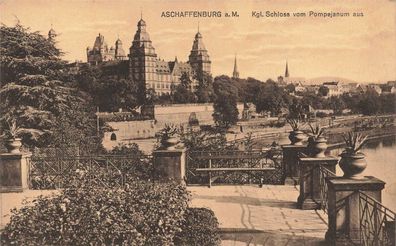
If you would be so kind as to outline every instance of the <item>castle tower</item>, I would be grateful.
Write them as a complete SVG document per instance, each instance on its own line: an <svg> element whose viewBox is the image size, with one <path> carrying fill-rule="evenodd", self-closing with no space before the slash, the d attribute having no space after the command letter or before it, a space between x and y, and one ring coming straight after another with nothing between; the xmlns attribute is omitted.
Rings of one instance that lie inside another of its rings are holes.
<svg viewBox="0 0 396 246"><path fill-rule="evenodd" d="M141 99L145 100L146 88L150 86L154 88L155 82L157 80L156 75L156 65L157 55L150 39L150 37L146 30L146 22L142 19L140 19L137 25L138 28L136 32L130 48L129 61L130 61L129 70L130 74L135 82L137 82L139 86L139 95L143 95Z"/></svg>
<svg viewBox="0 0 396 246"><path fill-rule="evenodd" d="M126 60L126 55L122 45L122 41L118 38L116 41L115 46L115 59L118 60Z"/></svg>
<svg viewBox="0 0 396 246"><path fill-rule="evenodd" d="M55 31L52 26L51 24L51 28L48 33L48 40L51 41L55 41L55 38L57 35Z"/></svg>
<svg viewBox="0 0 396 246"><path fill-rule="evenodd" d="M285 76L285 78L289 78L290 76L289 75L288 66L288 62L286 62Z"/></svg>
<svg viewBox="0 0 396 246"><path fill-rule="evenodd" d="M207 51L203 42L201 33L199 32L199 28L198 26L198 31L195 36L193 43L192 49L189 56L189 63L194 71L199 75L202 75L204 71L205 72L209 74L211 73L211 62Z"/></svg>
<svg viewBox="0 0 396 246"><path fill-rule="evenodd" d="M236 56L235 54L234 67L233 74L233 78L234 78L238 79L239 77L239 72L237 66L237 61Z"/></svg>
<svg viewBox="0 0 396 246"><path fill-rule="evenodd" d="M96 65L102 62L107 61L114 60L114 48L111 50L109 49L107 44L105 41L104 36L99 33L95 40L92 50L88 46L87 51L87 61L92 65Z"/></svg>

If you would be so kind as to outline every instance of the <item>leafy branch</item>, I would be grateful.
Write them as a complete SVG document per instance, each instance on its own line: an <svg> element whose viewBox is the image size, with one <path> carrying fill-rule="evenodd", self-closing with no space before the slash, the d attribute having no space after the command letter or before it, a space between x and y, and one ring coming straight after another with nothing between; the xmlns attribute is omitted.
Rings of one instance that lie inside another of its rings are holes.
<svg viewBox="0 0 396 246"><path fill-rule="evenodd" d="M15 139L21 137L21 135L25 134L29 134L33 137L31 138L37 139L37 137L42 135L45 132L40 130L31 128L26 128L18 127L15 119L14 119L10 121L7 121L8 129L5 129L3 134L0 136L5 137L6 137L10 139Z"/></svg>

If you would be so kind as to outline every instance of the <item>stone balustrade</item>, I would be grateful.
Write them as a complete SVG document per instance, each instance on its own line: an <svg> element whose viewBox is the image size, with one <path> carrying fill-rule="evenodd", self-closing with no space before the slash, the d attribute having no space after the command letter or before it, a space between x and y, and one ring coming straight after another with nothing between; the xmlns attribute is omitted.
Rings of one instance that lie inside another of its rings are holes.
<svg viewBox="0 0 396 246"><path fill-rule="evenodd" d="M321 186L320 182L321 176L321 167L325 168L331 172L335 173L335 169L338 162L338 158L330 156L326 157L315 158L311 157L298 157L298 164L300 171L300 176L299 180L300 188L300 194L298 198L297 203L298 208L303 209L319 209L324 201L322 201Z"/></svg>
<svg viewBox="0 0 396 246"><path fill-rule="evenodd" d="M299 183L300 176L298 164L299 154L302 153L306 153L307 149L307 145L293 145L289 144L291 145L282 145L283 155L283 164L285 179L285 185L298 185Z"/></svg>
<svg viewBox="0 0 396 246"><path fill-rule="evenodd" d="M4 193L7 192L21 192L29 188L29 182L28 184L29 176L29 170L28 159L31 155L31 153L0 153L0 182L1 186L0 188L0 192Z"/></svg>

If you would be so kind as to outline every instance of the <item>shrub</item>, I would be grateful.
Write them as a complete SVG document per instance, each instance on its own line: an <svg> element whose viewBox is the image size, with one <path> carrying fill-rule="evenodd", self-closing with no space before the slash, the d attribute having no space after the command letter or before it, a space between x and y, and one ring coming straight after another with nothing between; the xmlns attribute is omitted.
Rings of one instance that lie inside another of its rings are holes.
<svg viewBox="0 0 396 246"><path fill-rule="evenodd" d="M218 233L218 222L212 210L205 208L188 208L185 214L185 220L182 226L182 231L176 234L175 241L175 245L202 246L207 246L220 245L220 237Z"/></svg>
<svg viewBox="0 0 396 246"><path fill-rule="evenodd" d="M168 245L173 243L174 235L180 233L188 200L188 194L184 186L176 183L158 184L143 182L132 182L123 189L95 189L83 186L79 189L68 189L61 191L59 195L48 197L39 197L29 205L19 210L13 210L10 223L6 225L2 234L1 243L5 245L23 245L29 241L29 245L140 245L144 244L151 245Z"/></svg>

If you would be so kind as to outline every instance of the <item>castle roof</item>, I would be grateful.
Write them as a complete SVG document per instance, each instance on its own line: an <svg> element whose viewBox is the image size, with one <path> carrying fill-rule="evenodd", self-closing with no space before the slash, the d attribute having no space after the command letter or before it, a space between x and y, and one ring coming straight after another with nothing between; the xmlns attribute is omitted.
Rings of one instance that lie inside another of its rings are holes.
<svg viewBox="0 0 396 246"><path fill-rule="evenodd" d="M134 41L150 41L150 37L146 30L146 22L142 19L140 19L137 26L138 26L138 28L137 32L136 32L134 37Z"/></svg>
<svg viewBox="0 0 396 246"><path fill-rule="evenodd" d="M175 61L169 61L171 62L158 60L156 62L156 71L159 73L167 74L180 75L184 73L191 73L192 70L191 65L185 62L178 62L176 58Z"/></svg>
<svg viewBox="0 0 396 246"><path fill-rule="evenodd" d="M105 49L107 48L107 44L104 39L104 36L99 33L95 40L93 48L93 50L99 50L103 48Z"/></svg>
<svg viewBox="0 0 396 246"><path fill-rule="evenodd" d="M192 50L201 51L206 51L206 49L202 39L202 34L201 36L200 32L197 32L197 34L195 36L194 42L193 43Z"/></svg>
<svg viewBox="0 0 396 246"><path fill-rule="evenodd" d="M49 37L50 36L56 35L56 31L52 28L51 28L48 33Z"/></svg>
<svg viewBox="0 0 396 246"><path fill-rule="evenodd" d="M141 26L146 26L146 22L142 19L140 19L138 23L138 27Z"/></svg>

